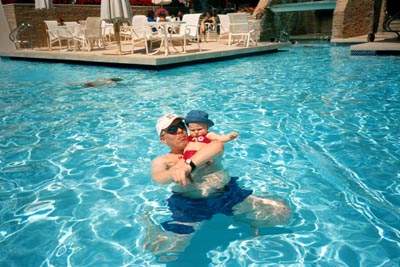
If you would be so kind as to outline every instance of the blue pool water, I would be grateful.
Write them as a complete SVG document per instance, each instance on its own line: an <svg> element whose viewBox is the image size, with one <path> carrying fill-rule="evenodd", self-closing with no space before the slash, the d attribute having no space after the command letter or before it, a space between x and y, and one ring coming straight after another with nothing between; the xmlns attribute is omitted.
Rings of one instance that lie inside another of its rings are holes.
<svg viewBox="0 0 400 267"><path fill-rule="evenodd" d="M290 48L283 52L208 64L191 66L157 72L144 70L0 60L0 266L284 266L400 266L400 100L399 57L350 57L349 48L310 43ZM150 160L169 151L157 138L154 126L157 118L168 111L185 114L192 109L207 110L215 123L214 132L238 131L240 138L225 145L225 163L231 175L239 176L239 185L253 190L256 195L286 200L293 210L293 216L287 225L263 229L256 238L248 227L220 214L205 223L184 253L175 261L163 263L142 247L147 227L144 217L155 223L167 220L170 214L165 201L170 195L169 187L156 184L149 177ZM116 84L89 88L80 83L107 77L118 77L124 80Z"/></svg>

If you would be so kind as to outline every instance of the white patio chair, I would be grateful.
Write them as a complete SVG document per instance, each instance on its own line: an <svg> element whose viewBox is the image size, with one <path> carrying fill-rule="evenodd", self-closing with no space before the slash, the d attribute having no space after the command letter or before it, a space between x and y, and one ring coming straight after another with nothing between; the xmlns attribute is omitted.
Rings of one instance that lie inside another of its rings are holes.
<svg viewBox="0 0 400 267"><path fill-rule="evenodd" d="M127 23L123 23L120 27L120 35L121 41L123 38L125 42L126 41L130 39L131 37L131 25L130 25Z"/></svg>
<svg viewBox="0 0 400 267"><path fill-rule="evenodd" d="M168 36L168 40L172 43L172 47L174 47L173 42L178 40L182 41L183 52L186 53L186 48L187 40L190 40L192 42L197 42L199 51L201 52L200 40L199 35L199 24L201 13L197 13L199 14L187 14L183 15L182 22L184 22L183 24L178 27L174 29L171 29Z"/></svg>
<svg viewBox="0 0 400 267"><path fill-rule="evenodd" d="M230 26L229 20L229 16L225 14L220 14L218 15L219 19L219 30L218 41L220 41L220 40L223 36L227 36L229 33L229 24Z"/></svg>
<svg viewBox="0 0 400 267"><path fill-rule="evenodd" d="M219 23L216 23L218 24L214 26L213 23L206 22L205 25L206 30L205 33L205 40L207 43L210 39L210 38L212 35L216 37L215 38L218 42L218 31Z"/></svg>
<svg viewBox="0 0 400 267"><path fill-rule="evenodd" d="M184 14L182 21L185 21L186 23L185 27L186 29L186 36L187 38L191 38L191 41L197 41L198 45L199 51L201 51L199 33L199 27L201 13L196 13L198 14Z"/></svg>
<svg viewBox="0 0 400 267"><path fill-rule="evenodd" d="M85 48L89 51L93 50L94 43L96 43L98 47L104 46L104 42L101 24L102 26L102 21L100 17L88 17L86 21L85 26L81 28L81 30L74 35L75 49L76 49L78 43L80 47Z"/></svg>
<svg viewBox="0 0 400 267"><path fill-rule="evenodd" d="M186 32L191 31L186 29L187 24L185 23L176 27L168 27L170 28L165 30L169 31L167 33L168 37L168 41L171 43L172 47L176 49L174 45L174 41L181 41L182 43L182 52L185 53L186 53L187 36Z"/></svg>
<svg viewBox="0 0 400 267"><path fill-rule="evenodd" d="M80 20L78 21L82 28L84 28L86 24L86 20Z"/></svg>
<svg viewBox="0 0 400 267"><path fill-rule="evenodd" d="M150 52L152 49L153 42L157 41L161 42L160 46L161 46L163 41L163 37L159 31L153 31L151 26L148 22L146 16L142 15L136 15L132 17L131 29L132 49L132 53L133 55L134 51L135 42L145 42L146 54L150 54ZM150 50L148 44L148 43L150 43ZM151 54L153 54L156 52L152 52Z"/></svg>
<svg viewBox="0 0 400 267"><path fill-rule="evenodd" d="M46 23L47 30L48 40L47 38L49 49L50 50L52 50L52 47L54 43L58 43L60 50L62 49L62 41L66 41L67 43L67 48L69 48L70 42L71 42L73 41L73 37L69 31L68 31L66 26L59 26L57 21L56 20L53 20L49 21L44 21L45 25Z"/></svg>
<svg viewBox="0 0 400 267"><path fill-rule="evenodd" d="M103 20L102 23L102 34L104 39L105 39L109 44L114 36L114 27L112 23L109 23Z"/></svg>
<svg viewBox="0 0 400 267"><path fill-rule="evenodd" d="M251 38L252 31L250 27L248 16L246 13L230 13L228 14L230 23L229 28L229 38L228 43L230 47L232 45L233 37L238 36L240 37L239 42L238 41L239 44L242 40L246 43L246 47L248 47L250 42L251 41L257 43L253 40Z"/></svg>
<svg viewBox="0 0 400 267"><path fill-rule="evenodd" d="M71 21L73 22L64 22L65 28L62 28L62 32L61 33L59 29L59 34L62 36L68 37L69 39L68 43L69 42L73 43L74 41L73 37L78 33L79 33L81 29L81 25L77 22L75 21ZM68 45L69 47L69 44Z"/></svg>
<svg viewBox="0 0 400 267"><path fill-rule="evenodd" d="M80 26L78 22L74 21L70 21L72 22L64 22L64 25L68 27L69 28L74 28L78 26Z"/></svg>

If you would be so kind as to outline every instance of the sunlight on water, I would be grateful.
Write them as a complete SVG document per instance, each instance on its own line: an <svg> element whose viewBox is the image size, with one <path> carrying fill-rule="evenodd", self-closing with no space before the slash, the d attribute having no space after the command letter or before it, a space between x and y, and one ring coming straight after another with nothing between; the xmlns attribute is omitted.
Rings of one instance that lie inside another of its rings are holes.
<svg viewBox="0 0 400 267"><path fill-rule="evenodd" d="M348 47L331 47L325 44L301 44L283 52L203 65L196 65L157 72L142 70L0 60L1 93L0 98L0 266L357 266L398 266L400 262L400 230L399 226L400 186L400 107L400 81L398 77L399 57L351 57ZM161 222L169 220L171 213L165 201L170 194L169 187L155 184L149 177L149 166L152 159L169 150L157 140L155 128L157 118L167 112L186 113L192 109L205 109L215 123L214 132L238 131L240 137L225 146L225 163L231 175L239 177L239 183L259 196L283 199L292 207L294 213L289 225L260 229L260 236L254 237L251 228L220 214L203 225L184 252L174 261L164 264L143 248L147 232L151 233ZM122 82L96 87L85 87L81 83L111 77L121 78Z"/></svg>

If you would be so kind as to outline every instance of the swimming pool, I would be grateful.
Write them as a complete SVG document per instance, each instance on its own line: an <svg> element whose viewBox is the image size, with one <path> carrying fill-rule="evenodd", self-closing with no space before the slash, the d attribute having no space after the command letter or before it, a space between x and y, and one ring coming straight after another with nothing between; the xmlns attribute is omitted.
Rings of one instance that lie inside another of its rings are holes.
<svg viewBox="0 0 400 267"><path fill-rule="evenodd" d="M283 52L215 63L190 66L157 72L131 69L0 60L1 95L0 110L0 266L396 266L400 265L400 127L400 81L398 77L399 57L350 57L349 47L335 47L322 43L296 45ZM149 177L150 160L169 150L156 139L155 120L164 113L173 111L184 115L191 109L207 110L215 123L214 132L238 131L240 138L225 145L225 163L231 175L240 176L239 183L259 196L283 199L293 208L293 216L288 225L263 229L260 236L254 237L248 226L232 221L230 217L219 215L206 222L179 259L168 263L157 262L157 258L142 248L146 227L143 217L149 216L155 224L170 217L165 201L170 194L168 186L156 185ZM121 82L95 87L83 87L82 82L111 77L123 78Z"/></svg>

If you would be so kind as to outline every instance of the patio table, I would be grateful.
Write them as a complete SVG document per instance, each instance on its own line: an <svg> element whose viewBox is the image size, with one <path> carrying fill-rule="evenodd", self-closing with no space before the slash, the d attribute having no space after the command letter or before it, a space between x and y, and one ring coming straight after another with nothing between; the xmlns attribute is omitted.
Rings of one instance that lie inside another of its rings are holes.
<svg viewBox="0 0 400 267"><path fill-rule="evenodd" d="M176 49L173 44L172 40L170 40L170 37L172 33L169 32L170 30L175 31L177 26L181 27L181 26L186 24L186 22L184 21L167 21L163 22L151 22L148 24L152 27L156 27L161 32L163 36L163 40L164 52L167 57L169 54L169 41L171 41L172 47ZM184 37L184 33L182 33L182 40ZM161 51L159 49L157 52Z"/></svg>

